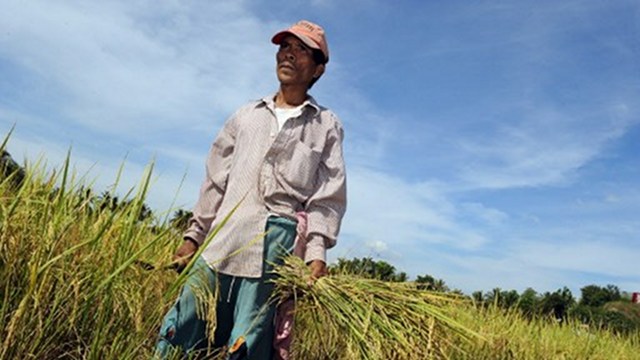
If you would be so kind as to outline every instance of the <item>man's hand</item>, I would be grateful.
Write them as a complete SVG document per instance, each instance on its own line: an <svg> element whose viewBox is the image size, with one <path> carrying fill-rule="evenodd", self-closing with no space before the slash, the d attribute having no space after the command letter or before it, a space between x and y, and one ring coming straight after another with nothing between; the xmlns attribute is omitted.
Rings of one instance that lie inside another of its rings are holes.
<svg viewBox="0 0 640 360"><path fill-rule="evenodd" d="M173 257L173 260L176 264L176 269L179 273L183 271L196 252L198 248L197 244L193 241L189 240L185 240L181 246L177 250Z"/></svg>
<svg viewBox="0 0 640 360"><path fill-rule="evenodd" d="M327 267L325 262L321 260L313 260L308 265L311 271L311 275L310 277L309 284L312 285L315 281L321 277L325 276L328 274Z"/></svg>

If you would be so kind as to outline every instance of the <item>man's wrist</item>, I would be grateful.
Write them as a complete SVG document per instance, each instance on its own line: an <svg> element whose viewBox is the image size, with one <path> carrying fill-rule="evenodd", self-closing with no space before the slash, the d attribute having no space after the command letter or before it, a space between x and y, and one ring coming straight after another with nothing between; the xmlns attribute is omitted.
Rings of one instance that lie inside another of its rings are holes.
<svg viewBox="0 0 640 360"><path fill-rule="evenodd" d="M186 242L190 242L197 248L199 248L199 246L198 242L194 239L189 237L185 237L184 240Z"/></svg>

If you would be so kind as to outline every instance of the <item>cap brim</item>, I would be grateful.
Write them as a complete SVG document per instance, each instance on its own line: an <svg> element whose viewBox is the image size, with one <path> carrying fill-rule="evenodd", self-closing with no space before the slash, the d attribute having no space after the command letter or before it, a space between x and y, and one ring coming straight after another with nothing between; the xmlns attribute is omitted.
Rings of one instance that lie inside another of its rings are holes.
<svg viewBox="0 0 640 360"><path fill-rule="evenodd" d="M301 40L304 44L313 49L322 50L319 46L309 38L306 36L301 34L295 33L289 30L285 30L278 33L273 36L271 40L273 44L280 45L283 39L288 35L292 35L296 37Z"/></svg>

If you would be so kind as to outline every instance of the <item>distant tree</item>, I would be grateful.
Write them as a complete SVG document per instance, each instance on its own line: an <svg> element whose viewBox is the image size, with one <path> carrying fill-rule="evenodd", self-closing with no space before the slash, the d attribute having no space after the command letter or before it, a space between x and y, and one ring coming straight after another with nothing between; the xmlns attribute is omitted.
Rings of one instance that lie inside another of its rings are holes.
<svg viewBox="0 0 640 360"><path fill-rule="evenodd" d="M0 179L11 178L11 184L17 187L21 186L23 182L26 175L24 168L17 163L11 156L9 152L2 150L2 153L0 157Z"/></svg>
<svg viewBox="0 0 640 360"><path fill-rule="evenodd" d="M447 292L449 291L449 287L448 287L443 279L436 279L435 283L434 284L434 290L437 291L443 292Z"/></svg>
<svg viewBox="0 0 640 360"><path fill-rule="evenodd" d="M506 309L511 308L516 306L519 300L520 296L516 290L510 290L508 291L504 291L500 292L499 304L501 307Z"/></svg>
<svg viewBox="0 0 640 360"><path fill-rule="evenodd" d="M485 294L483 300L484 304L493 304L500 307L505 309L513 307L517 305L519 298L519 293L515 290L503 290L500 288L494 288L492 291Z"/></svg>
<svg viewBox="0 0 640 360"><path fill-rule="evenodd" d="M492 288L491 292L486 293L484 296L484 302L488 304L492 304L499 305L500 294L502 290L498 287L493 289Z"/></svg>
<svg viewBox="0 0 640 360"><path fill-rule="evenodd" d="M103 191L99 197L98 196L99 210L102 212L107 210L112 211L116 211L120 204L119 198L117 196L113 196L109 191Z"/></svg>
<svg viewBox="0 0 640 360"><path fill-rule="evenodd" d="M580 305L582 305L594 307L598 307L602 306L608 302L614 301L618 301L622 299L621 293L618 287L610 284L605 287L601 287L596 285L589 285L581 288L581 294Z"/></svg>
<svg viewBox="0 0 640 360"><path fill-rule="evenodd" d="M395 267L388 263L384 261L373 261L373 273L370 275L374 278L387 281L391 281L395 280Z"/></svg>
<svg viewBox="0 0 640 360"><path fill-rule="evenodd" d="M407 277L406 273L403 272L397 273L395 267L388 263L382 260L376 261L369 257L363 258L354 258L350 260L342 258L338 259L337 264L330 267L330 271L334 273L347 273L365 277L366 278L377 279L385 281L398 282L406 281Z"/></svg>
<svg viewBox="0 0 640 360"><path fill-rule="evenodd" d="M553 315L558 321L564 320L567 316L569 309L576 303L571 291L566 286L553 293L546 292L543 296L540 303L540 310L543 315Z"/></svg>
<svg viewBox="0 0 640 360"><path fill-rule="evenodd" d="M373 260L370 258L354 258L350 260L343 258L338 258L337 264L330 266L330 271L338 273L344 273L348 274L359 275L369 277L369 274L373 274Z"/></svg>
<svg viewBox="0 0 640 360"><path fill-rule="evenodd" d="M632 312L625 311L624 306L630 306L635 307L636 305L626 303L620 308L616 306L610 308L605 307L596 307L584 305L578 305L571 309L570 316L590 326L597 328L607 329L619 334L628 334L640 330L640 322L632 314Z"/></svg>
<svg viewBox="0 0 640 360"><path fill-rule="evenodd" d="M474 291L471 296L473 300L476 304L480 305L484 304L484 296L482 291Z"/></svg>
<svg viewBox="0 0 640 360"><path fill-rule="evenodd" d="M134 200L126 199L122 200L117 196L108 191L103 191L100 196L95 198L96 206L99 212L103 212L108 211L112 212L121 211L137 211L136 218L140 222L153 218L153 210L145 203L139 204L138 200L132 199Z"/></svg>
<svg viewBox="0 0 640 360"><path fill-rule="evenodd" d="M142 222L153 217L153 212L149 206L145 203L138 205L137 200L125 200L115 205L118 210L137 211L136 217L138 221ZM117 202L117 196L115 199Z"/></svg>
<svg viewBox="0 0 640 360"><path fill-rule="evenodd" d="M640 324L634 321L621 312L615 311L605 311L604 314L602 323L604 324L604 327L616 333L629 334L636 332L640 329Z"/></svg>
<svg viewBox="0 0 640 360"><path fill-rule="evenodd" d="M405 272L396 273L393 279L392 282L405 282L408 280L408 276Z"/></svg>
<svg viewBox="0 0 640 360"><path fill-rule="evenodd" d="M153 218L153 212L149 206L145 203L143 203L140 207L137 218L138 218L138 221L145 221L145 220Z"/></svg>
<svg viewBox="0 0 640 360"><path fill-rule="evenodd" d="M443 279L439 279L427 274L417 276L415 282L418 288L424 290L436 291L443 292L448 292L449 288L448 287Z"/></svg>
<svg viewBox="0 0 640 360"><path fill-rule="evenodd" d="M520 296L517 306L520 311L527 316L531 317L537 313L538 309L539 298L537 292L531 288L527 288Z"/></svg>
<svg viewBox="0 0 640 360"><path fill-rule="evenodd" d="M76 199L75 208L85 211L85 213L90 214L94 212L95 208L96 198L94 194L92 188L81 185L75 192Z"/></svg>
<svg viewBox="0 0 640 360"><path fill-rule="evenodd" d="M179 209L174 212L172 217L170 220L170 224L175 228L181 231L185 231L188 227L189 221L194 214L190 211L182 209Z"/></svg>
<svg viewBox="0 0 640 360"><path fill-rule="evenodd" d="M418 289L425 290L434 290L435 288L435 283L436 279L432 276L427 274L423 275L418 275L416 278L415 282L417 285Z"/></svg>

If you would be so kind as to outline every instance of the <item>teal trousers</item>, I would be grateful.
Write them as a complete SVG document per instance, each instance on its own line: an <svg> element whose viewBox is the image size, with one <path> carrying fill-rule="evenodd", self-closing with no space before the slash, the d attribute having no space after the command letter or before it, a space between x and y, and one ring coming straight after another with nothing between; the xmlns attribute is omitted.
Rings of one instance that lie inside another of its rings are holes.
<svg viewBox="0 0 640 360"><path fill-rule="evenodd" d="M296 234L296 222L285 218L272 216L267 220L262 278L237 277L218 273L211 269L202 258L197 259L178 298L163 320L155 353L161 358L166 358L169 353L178 351L190 357L204 358L213 356L227 345L229 359L271 360L273 355L273 346L275 302L270 300L274 286L272 282L274 266L282 264L283 257L292 251ZM206 318L206 298L215 298L216 324L212 342Z"/></svg>

